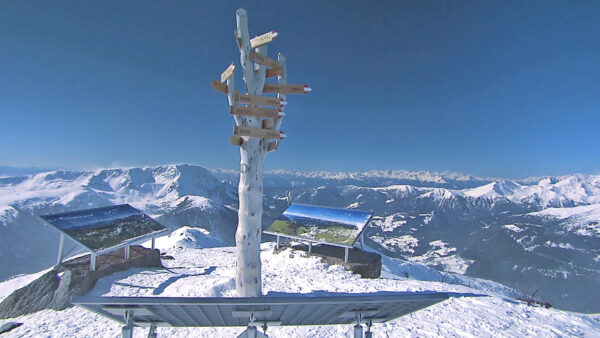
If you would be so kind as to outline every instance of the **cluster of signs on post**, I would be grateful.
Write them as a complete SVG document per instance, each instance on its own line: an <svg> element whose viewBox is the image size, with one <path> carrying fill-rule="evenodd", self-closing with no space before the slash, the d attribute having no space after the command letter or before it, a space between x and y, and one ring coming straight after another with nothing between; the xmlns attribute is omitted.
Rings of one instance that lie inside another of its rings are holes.
<svg viewBox="0 0 600 338"><path fill-rule="evenodd" d="M262 122L262 128L254 128L243 126L234 126L234 133L230 138L230 142L235 145L242 145L244 140L240 137L252 137L266 139L280 140L285 137L285 133L274 129L276 120L284 117L283 107L286 103L285 100L278 98L250 95L243 95L236 91L233 96L234 105L230 106L229 114L239 116L251 116L261 118L265 118ZM250 60L258 64L269 68L266 73L267 78L284 75L284 68L277 61L259 53L252 49L250 55ZM304 94L310 92L311 88L306 85L288 84L265 84L263 88L263 93L294 94ZM212 81L211 84L216 91L228 94L229 90L226 82L235 72L236 66L232 62L221 75L220 81ZM271 31L256 37L250 40L251 48L256 48L272 41L277 37L278 33L274 31ZM269 145L269 151L277 150L277 142ZM265 108L259 106L271 106L275 108Z"/></svg>

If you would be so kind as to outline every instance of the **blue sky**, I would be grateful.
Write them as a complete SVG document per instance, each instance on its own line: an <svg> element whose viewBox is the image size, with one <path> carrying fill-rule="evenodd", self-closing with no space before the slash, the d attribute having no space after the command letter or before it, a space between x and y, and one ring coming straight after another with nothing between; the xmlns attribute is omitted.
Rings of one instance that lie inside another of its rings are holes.
<svg viewBox="0 0 600 338"><path fill-rule="evenodd" d="M2 1L0 11L0 165L63 168L85 168L187 163L209 167L238 168L240 151L227 142L233 127L225 96L212 90L210 84L231 61L240 61L233 35L236 8L247 8L251 36L275 29L281 35L269 47L271 57L281 50L288 58L288 82L310 84L313 93L289 97L282 129L289 135L277 152L268 155L265 169L360 171L374 169L398 169L466 172L482 176L518 177L575 173L600 174L600 4L596 2L451 1L378 2L354 1L150 2L126 1Z"/></svg>

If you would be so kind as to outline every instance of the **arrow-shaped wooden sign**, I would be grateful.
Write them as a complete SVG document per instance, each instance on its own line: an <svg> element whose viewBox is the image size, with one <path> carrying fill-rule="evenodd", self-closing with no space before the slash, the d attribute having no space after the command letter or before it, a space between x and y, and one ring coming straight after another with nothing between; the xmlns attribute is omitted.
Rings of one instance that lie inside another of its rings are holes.
<svg viewBox="0 0 600 338"><path fill-rule="evenodd" d="M224 83L228 78L232 76L235 71L236 67L234 63L231 63L228 67L221 75L221 83Z"/></svg>
<svg viewBox="0 0 600 338"><path fill-rule="evenodd" d="M251 52L250 59L255 62L261 65L263 65L274 69L281 68L281 67L277 61L254 51L253 49Z"/></svg>
<svg viewBox="0 0 600 338"><path fill-rule="evenodd" d="M283 67L276 67L278 68L267 69L266 74L266 78L271 78L283 74Z"/></svg>
<svg viewBox="0 0 600 338"><path fill-rule="evenodd" d="M306 85L284 84L265 84L263 88L263 92L268 93L294 94L304 94L310 92L312 89Z"/></svg>
<svg viewBox="0 0 600 338"><path fill-rule="evenodd" d="M255 116L257 117L280 118L286 114L278 109L272 109L252 107L230 106L230 114L235 115Z"/></svg>
<svg viewBox="0 0 600 338"><path fill-rule="evenodd" d="M278 130L263 129L240 126L234 126L234 136L243 136L260 138L267 139L275 139L279 140L285 138L286 134Z"/></svg>
<svg viewBox="0 0 600 338"><path fill-rule="evenodd" d="M255 37L250 40L251 48L255 48L270 42L274 40L278 35L278 33L274 31L271 31L266 33L259 36Z"/></svg>
<svg viewBox="0 0 600 338"><path fill-rule="evenodd" d="M229 139L230 143L233 145L241 146L243 143L243 139L240 137L235 135L231 135Z"/></svg>
<svg viewBox="0 0 600 338"><path fill-rule="evenodd" d="M228 93L228 89L227 85L220 82L216 80L213 80L211 83L212 86L216 91L221 92L226 94Z"/></svg>
<svg viewBox="0 0 600 338"><path fill-rule="evenodd" d="M287 104L286 101L276 98L259 96L249 95L243 95L236 91L234 95L234 100L236 103L251 104L259 105L278 106L282 106Z"/></svg>

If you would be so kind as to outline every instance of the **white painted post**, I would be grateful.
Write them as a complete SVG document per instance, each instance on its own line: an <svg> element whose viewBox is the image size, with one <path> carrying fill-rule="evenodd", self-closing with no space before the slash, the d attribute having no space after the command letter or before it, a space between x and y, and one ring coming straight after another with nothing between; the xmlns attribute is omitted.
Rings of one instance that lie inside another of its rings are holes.
<svg viewBox="0 0 600 338"><path fill-rule="evenodd" d="M154 250L155 248L155 237L152 237L151 240L151 249Z"/></svg>
<svg viewBox="0 0 600 338"><path fill-rule="evenodd" d="M284 114L280 114L273 123L270 116L265 120L259 116L233 114L235 122L234 134L230 139L231 143L240 147L240 177L238 191L239 202L238 219L238 225L236 233L236 289L238 297L257 297L262 295L260 248L262 229L263 164L267 153L277 149L278 140L286 134L278 133ZM235 33L240 52L240 61L243 72L243 79L246 85L246 94L254 96L262 96L267 73L267 65L277 73L282 66L282 72L278 76L278 84L286 84L286 76L285 57L279 53L277 63L267 58L267 43L278 35L273 32L268 33L266 38L255 40L255 48L253 48L249 37L247 11L239 8L236 12L236 28ZM235 81L233 75L235 69L232 64L221 76L221 82L213 81L212 85L216 90L227 94L229 106L234 108L232 112L237 111L239 102L235 101ZM273 134L279 135L273 144L269 137ZM278 93L278 97L283 101L286 97L285 93ZM287 91L291 89L271 89L270 92L277 91ZM304 93L310 92L310 88L304 86ZM293 93L302 93L298 89L289 91ZM249 104L250 109L259 106L255 104ZM255 130L254 134L240 130ZM280 243L278 236L277 246L279 249ZM256 129L262 129L260 133L256 133ZM281 109L285 103L280 101ZM256 53L263 56L257 58ZM254 136L241 136L250 134Z"/></svg>
<svg viewBox="0 0 600 338"><path fill-rule="evenodd" d="M237 262L236 267L236 289L238 297L257 297L262 295L260 248L262 225L263 166L268 144L267 140L253 137L244 137L240 150L241 159L240 168L240 176L238 192L239 198L238 225L236 233ZM240 50L240 60L248 95L261 95L265 81L266 67L253 63L250 59L251 51L246 9L238 9L236 13L237 29L236 34L241 43ZM243 126L258 128L262 128L262 118L248 116L240 120ZM255 49L257 53L266 55L266 45Z"/></svg>
<svg viewBox="0 0 600 338"><path fill-rule="evenodd" d="M124 252L124 256L125 260L128 260L130 257L130 246L128 245L126 245Z"/></svg>
<svg viewBox="0 0 600 338"><path fill-rule="evenodd" d="M309 241L309 244L308 253L312 253L312 242Z"/></svg>
<svg viewBox="0 0 600 338"><path fill-rule="evenodd" d="M345 247L345 260L344 258L345 263L348 263L349 261L349 248Z"/></svg>
<svg viewBox="0 0 600 338"><path fill-rule="evenodd" d="M276 248L279 249L280 249L280 237L278 234L276 237Z"/></svg>
<svg viewBox="0 0 600 338"><path fill-rule="evenodd" d="M65 237L63 233L61 233L60 236L59 248L58 252L57 265L60 265L62 262L63 257L64 253L64 243Z"/></svg>
<svg viewBox="0 0 600 338"><path fill-rule="evenodd" d="M96 253L92 252L90 255L90 269L91 271L95 271L96 269Z"/></svg>

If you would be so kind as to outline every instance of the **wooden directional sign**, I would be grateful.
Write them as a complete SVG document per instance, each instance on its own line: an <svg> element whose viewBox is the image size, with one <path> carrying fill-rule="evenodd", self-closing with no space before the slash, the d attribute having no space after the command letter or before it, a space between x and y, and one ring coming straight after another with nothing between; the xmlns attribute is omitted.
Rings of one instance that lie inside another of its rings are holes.
<svg viewBox="0 0 600 338"><path fill-rule="evenodd" d="M262 128L265 129L273 129L273 128L275 124L275 119L273 118L268 118L263 120L262 121Z"/></svg>
<svg viewBox="0 0 600 338"><path fill-rule="evenodd" d="M270 42L274 40L278 35L278 33L274 31L271 31L266 33L259 36L255 37L250 40L251 48L254 48Z"/></svg>
<svg viewBox="0 0 600 338"><path fill-rule="evenodd" d="M263 92L268 93L296 94L304 94L310 92L312 89L306 85L284 84L265 84L263 88Z"/></svg>
<svg viewBox="0 0 600 338"><path fill-rule="evenodd" d="M235 115L255 116L258 117L278 118L286 115L278 109L272 109L252 107L230 106L230 114Z"/></svg>
<svg viewBox="0 0 600 338"><path fill-rule="evenodd" d="M276 106L280 106L285 105L285 101L278 98L266 97L261 96L245 95L240 94L236 91L234 95L234 101L237 103L250 104L261 105Z"/></svg>
<svg viewBox="0 0 600 338"><path fill-rule="evenodd" d="M221 83L224 83L228 78L232 76L235 71L236 67L234 63L231 63L228 67L221 75Z"/></svg>
<svg viewBox="0 0 600 338"><path fill-rule="evenodd" d="M285 138L285 134L279 130L275 130L255 128L239 126L234 126L234 136L243 136L260 138L267 139L277 139L277 140Z"/></svg>
<svg viewBox="0 0 600 338"><path fill-rule="evenodd" d="M212 80L211 84L216 91L221 92L226 94L228 93L228 89L227 85L220 82L216 80Z"/></svg>
<svg viewBox="0 0 600 338"><path fill-rule="evenodd" d="M261 65L276 69L281 67L277 61L254 51L253 49L251 52L250 59L255 62Z"/></svg>
<svg viewBox="0 0 600 338"><path fill-rule="evenodd" d="M283 67L278 67L276 68L268 69L266 72L266 78L271 78L283 74Z"/></svg>
<svg viewBox="0 0 600 338"><path fill-rule="evenodd" d="M235 135L231 135L229 139L230 143L233 145L241 146L243 143L243 139L240 137Z"/></svg>

